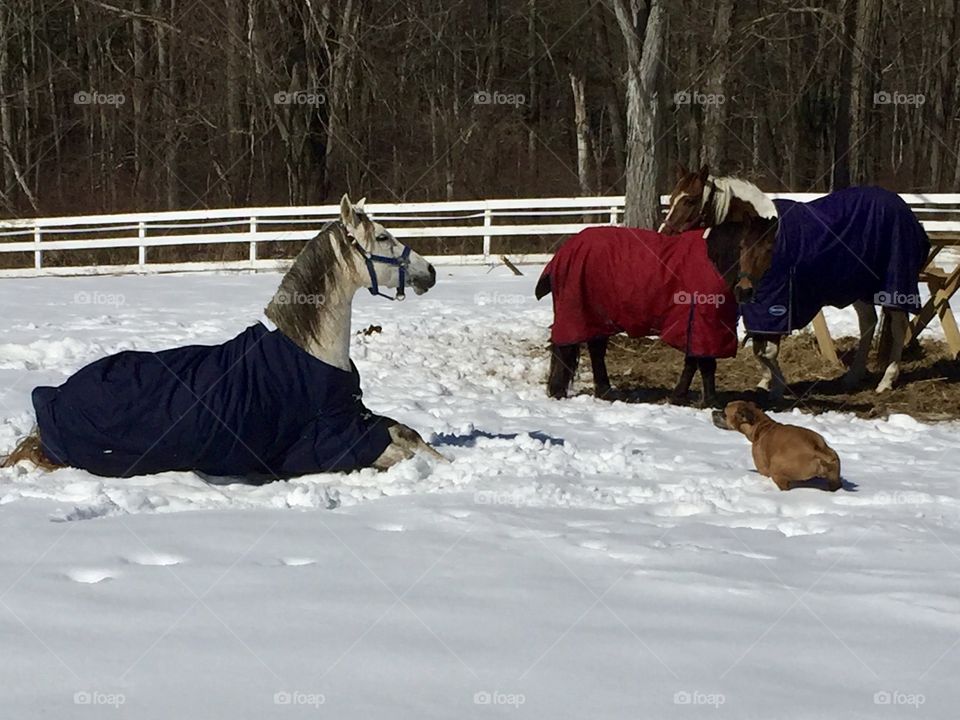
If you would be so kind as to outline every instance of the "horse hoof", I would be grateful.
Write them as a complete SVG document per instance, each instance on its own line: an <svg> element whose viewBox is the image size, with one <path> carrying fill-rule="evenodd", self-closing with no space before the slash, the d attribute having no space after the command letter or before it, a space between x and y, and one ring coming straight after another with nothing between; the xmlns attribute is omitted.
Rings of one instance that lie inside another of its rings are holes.
<svg viewBox="0 0 960 720"><path fill-rule="evenodd" d="M668 402L672 405L683 406L687 405L687 396L673 393L668 397Z"/></svg>
<svg viewBox="0 0 960 720"><path fill-rule="evenodd" d="M595 396L597 399L608 400L614 400L614 392L610 386L606 386L604 387L599 387L595 388Z"/></svg>

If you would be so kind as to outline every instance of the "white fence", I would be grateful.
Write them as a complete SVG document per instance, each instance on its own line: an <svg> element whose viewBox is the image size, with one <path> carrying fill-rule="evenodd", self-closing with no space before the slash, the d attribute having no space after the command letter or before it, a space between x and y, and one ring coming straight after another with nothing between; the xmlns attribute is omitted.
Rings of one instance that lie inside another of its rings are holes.
<svg viewBox="0 0 960 720"><path fill-rule="evenodd" d="M274 243L309 240L321 225L339 216L339 206L325 206L221 209L29 219L0 220L0 276L74 275L212 270L262 270L284 268L290 259L261 258L260 248ZM624 196L516 199L366 205L369 212L400 238L462 239L476 238L476 252L427 255L436 264L483 264L491 261L493 238L530 238L573 234L590 225L619 223L623 213ZM903 195L933 237L947 244L960 244L960 194ZM244 259L164 262L151 257L160 248L193 246L196 256L213 256L215 245L243 244ZM131 260L103 264L84 260L83 251L127 249ZM515 263L544 262L550 254L522 252L522 246L505 243L496 254L508 254ZM809 201L822 195L818 193L774 194L770 196Z"/></svg>

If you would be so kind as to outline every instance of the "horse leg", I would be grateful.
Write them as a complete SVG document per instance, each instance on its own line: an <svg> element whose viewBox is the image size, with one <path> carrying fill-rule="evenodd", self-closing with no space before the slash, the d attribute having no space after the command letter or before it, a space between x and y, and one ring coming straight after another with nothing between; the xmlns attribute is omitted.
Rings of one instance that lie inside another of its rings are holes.
<svg viewBox="0 0 960 720"><path fill-rule="evenodd" d="M605 398L611 390L605 359L609 338L606 337L591 339L587 344L594 378L595 396L599 398Z"/></svg>
<svg viewBox="0 0 960 720"><path fill-rule="evenodd" d="M908 322L906 313L902 310L884 309L885 323L890 329L889 355L884 359L887 364L882 378L876 389L878 394L892 389L899 375L899 364L902 354L905 336Z"/></svg>
<svg viewBox="0 0 960 720"><path fill-rule="evenodd" d="M772 398L776 400L782 399L786 386L785 380L778 362L778 358L782 336L761 337L757 336L753 337L752 345L754 356L763 369L761 378L757 385L759 389L769 392Z"/></svg>
<svg viewBox="0 0 960 720"><path fill-rule="evenodd" d="M717 363L715 358L708 357L698 358L698 367L700 372L702 384L701 407L713 407L716 403L716 384L715 379Z"/></svg>
<svg viewBox="0 0 960 720"><path fill-rule="evenodd" d="M579 362L580 350L579 344L565 345L561 346L551 343L551 359L547 387L549 398L561 399L565 397L574 377Z"/></svg>
<svg viewBox="0 0 960 720"><path fill-rule="evenodd" d="M854 360L850 368L843 378L843 384L845 388L852 389L861 383L866 373L869 354L876 329L877 319L876 309L873 304L857 300L853 305L858 317L860 336L858 346Z"/></svg>
<svg viewBox="0 0 960 720"><path fill-rule="evenodd" d="M669 400L671 404L683 404L685 400L694 376L697 370L697 359L686 355L684 363L684 367L677 384L671 394Z"/></svg>

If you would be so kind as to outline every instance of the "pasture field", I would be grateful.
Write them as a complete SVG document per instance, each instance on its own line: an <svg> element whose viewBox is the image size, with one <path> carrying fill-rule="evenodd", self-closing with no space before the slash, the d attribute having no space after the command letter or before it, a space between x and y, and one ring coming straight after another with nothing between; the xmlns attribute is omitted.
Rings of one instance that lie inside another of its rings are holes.
<svg viewBox="0 0 960 720"><path fill-rule="evenodd" d="M832 394L834 370L819 366L809 336L793 337L784 349L784 371L794 384L826 379L799 407L781 406L773 417L820 431L841 456L846 487L835 494L803 489L784 493L752 469L749 445L741 435L715 429L706 410L655 403L602 402L591 397L585 369L570 400L552 402L544 393L550 306L532 299L538 268L519 278L501 268L443 268L434 290L399 303L357 295L352 355L360 371L367 405L421 431L452 463L446 466L420 456L384 472L318 475L260 486L210 484L187 472L112 481L69 469L47 474L23 466L0 471L0 674L0 707L5 717L112 718L478 718L955 718L960 657L960 431L954 394L956 372L931 351L907 366L902 379L923 379L878 401ZM32 426L31 392L110 352L225 341L258 318L280 276L262 274L5 280L0 286L0 448L6 450ZM610 374L628 387L668 388L679 369L680 354L651 343L615 341ZM750 388L756 376L748 349L718 371L721 391ZM855 329L852 311L827 313L836 338Z"/></svg>

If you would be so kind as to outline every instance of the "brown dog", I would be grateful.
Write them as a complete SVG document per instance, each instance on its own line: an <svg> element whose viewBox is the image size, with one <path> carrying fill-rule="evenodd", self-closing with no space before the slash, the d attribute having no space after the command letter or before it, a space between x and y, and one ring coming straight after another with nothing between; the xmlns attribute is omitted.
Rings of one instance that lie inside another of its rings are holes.
<svg viewBox="0 0 960 720"><path fill-rule="evenodd" d="M818 433L802 427L778 423L765 414L755 403L743 401L736 401L728 404L723 411L718 410L713 413L714 424L723 429L732 429L742 433L752 442L752 453L756 468L761 474L772 478L780 490L789 490L793 484L817 478L827 479L827 489L835 491L841 488L839 456Z"/></svg>

